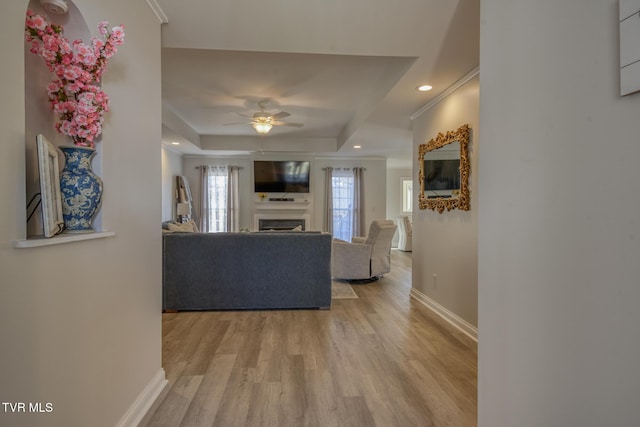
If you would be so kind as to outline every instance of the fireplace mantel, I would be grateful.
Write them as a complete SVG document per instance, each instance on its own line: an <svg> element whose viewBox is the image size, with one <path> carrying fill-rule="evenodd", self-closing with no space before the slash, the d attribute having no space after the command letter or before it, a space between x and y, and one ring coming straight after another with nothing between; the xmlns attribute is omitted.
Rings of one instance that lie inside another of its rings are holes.
<svg viewBox="0 0 640 427"><path fill-rule="evenodd" d="M309 207L311 203L305 200L303 201L255 201L255 210L293 210L306 211Z"/></svg>

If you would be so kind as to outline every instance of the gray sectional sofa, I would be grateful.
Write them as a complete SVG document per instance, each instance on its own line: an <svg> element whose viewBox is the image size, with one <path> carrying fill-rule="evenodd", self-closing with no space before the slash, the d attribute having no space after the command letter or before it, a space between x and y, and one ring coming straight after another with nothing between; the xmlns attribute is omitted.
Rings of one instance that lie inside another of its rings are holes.
<svg viewBox="0 0 640 427"><path fill-rule="evenodd" d="M331 235L317 232L258 232L250 233L163 233L163 310L228 310L251 309L328 308L331 303Z"/></svg>

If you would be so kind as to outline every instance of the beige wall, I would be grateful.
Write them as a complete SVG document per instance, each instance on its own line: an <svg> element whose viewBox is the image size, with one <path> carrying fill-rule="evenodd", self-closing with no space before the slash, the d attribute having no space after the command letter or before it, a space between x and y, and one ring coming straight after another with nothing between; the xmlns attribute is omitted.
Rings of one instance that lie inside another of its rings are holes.
<svg viewBox="0 0 640 427"><path fill-rule="evenodd" d="M54 411L48 414L10 414L0 411L0 425L23 426L114 426L161 368L161 243L158 225L161 220L160 165L160 25L145 2L78 0L76 4L95 36L98 22L104 19L113 24L125 24L127 33L125 43L110 63L103 86L111 98L111 111L107 117L102 143L102 175L105 186L102 220L103 228L116 231L116 237L29 249L14 249L13 240L25 238L25 83L23 27L27 1L4 2L0 18L0 48L4 62L0 70L0 138L3 150L0 162L0 335L2 342L0 357L0 401L5 402L52 402Z"/></svg>
<svg viewBox="0 0 640 427"><path fill-rule="evenodd" d="M619 97L618 0L589 1L567 0L560 2L529 0L510 2L486 0L481 4L481 126L479 208L479 427L637 426L640 383L638 326L640 322L640 145L639 140L640 94Z"/></svg>
<svg viewBox="0 0 640 427"><path fill-rule="evenodd" d="M440 132L445 133L467 123L471 129L470 151L471 169L470 181L471 201L471 211L452 210L441 213L430 210L420 210L417 206L417 196L414 202L413 221L413 288L477 328L477 304L478 292L477 281L478 187L479 178L478 165L478 149L480 145L479 118L479 77L476 76L443 100L414 120L413 126L414 130L413 147L414 164L418 164L418 144L426 143ZM416 192L420 189L417 178L419 171L417 166L413 172Z"/></svg>

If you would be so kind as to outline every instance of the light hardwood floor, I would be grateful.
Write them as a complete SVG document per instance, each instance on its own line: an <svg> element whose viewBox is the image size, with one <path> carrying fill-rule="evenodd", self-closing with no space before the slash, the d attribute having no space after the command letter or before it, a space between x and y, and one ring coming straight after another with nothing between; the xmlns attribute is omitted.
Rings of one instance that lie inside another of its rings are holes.
<svg viewBox="0 0 640 427"><path fill-rule="evenodd" d="M359 299L333 300L331 310L307 310L163 313L163 365L169 381L165 394L141 425L149 427L236 426L402 426L475 426L477 407L477 346L473 341L444 322L419 303L409 297L411 277L411 254L393 250L392 255L392 271L378 282L353 286Z"/></svg>

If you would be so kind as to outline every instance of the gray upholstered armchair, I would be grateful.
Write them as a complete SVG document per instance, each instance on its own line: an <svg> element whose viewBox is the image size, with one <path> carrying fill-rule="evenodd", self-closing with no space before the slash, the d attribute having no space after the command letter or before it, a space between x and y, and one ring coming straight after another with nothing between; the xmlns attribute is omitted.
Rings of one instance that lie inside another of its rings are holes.
<svg viewBox="0 0 640 427"><path fill-rule="evenodd" d="M393 220L375 220L371 223L367 237L354 237L350 243L339 239L333 239L331 265L332 277L339 279L356 280L375 279L390 271L390 255L391 243L397 227Z"/></svg>

